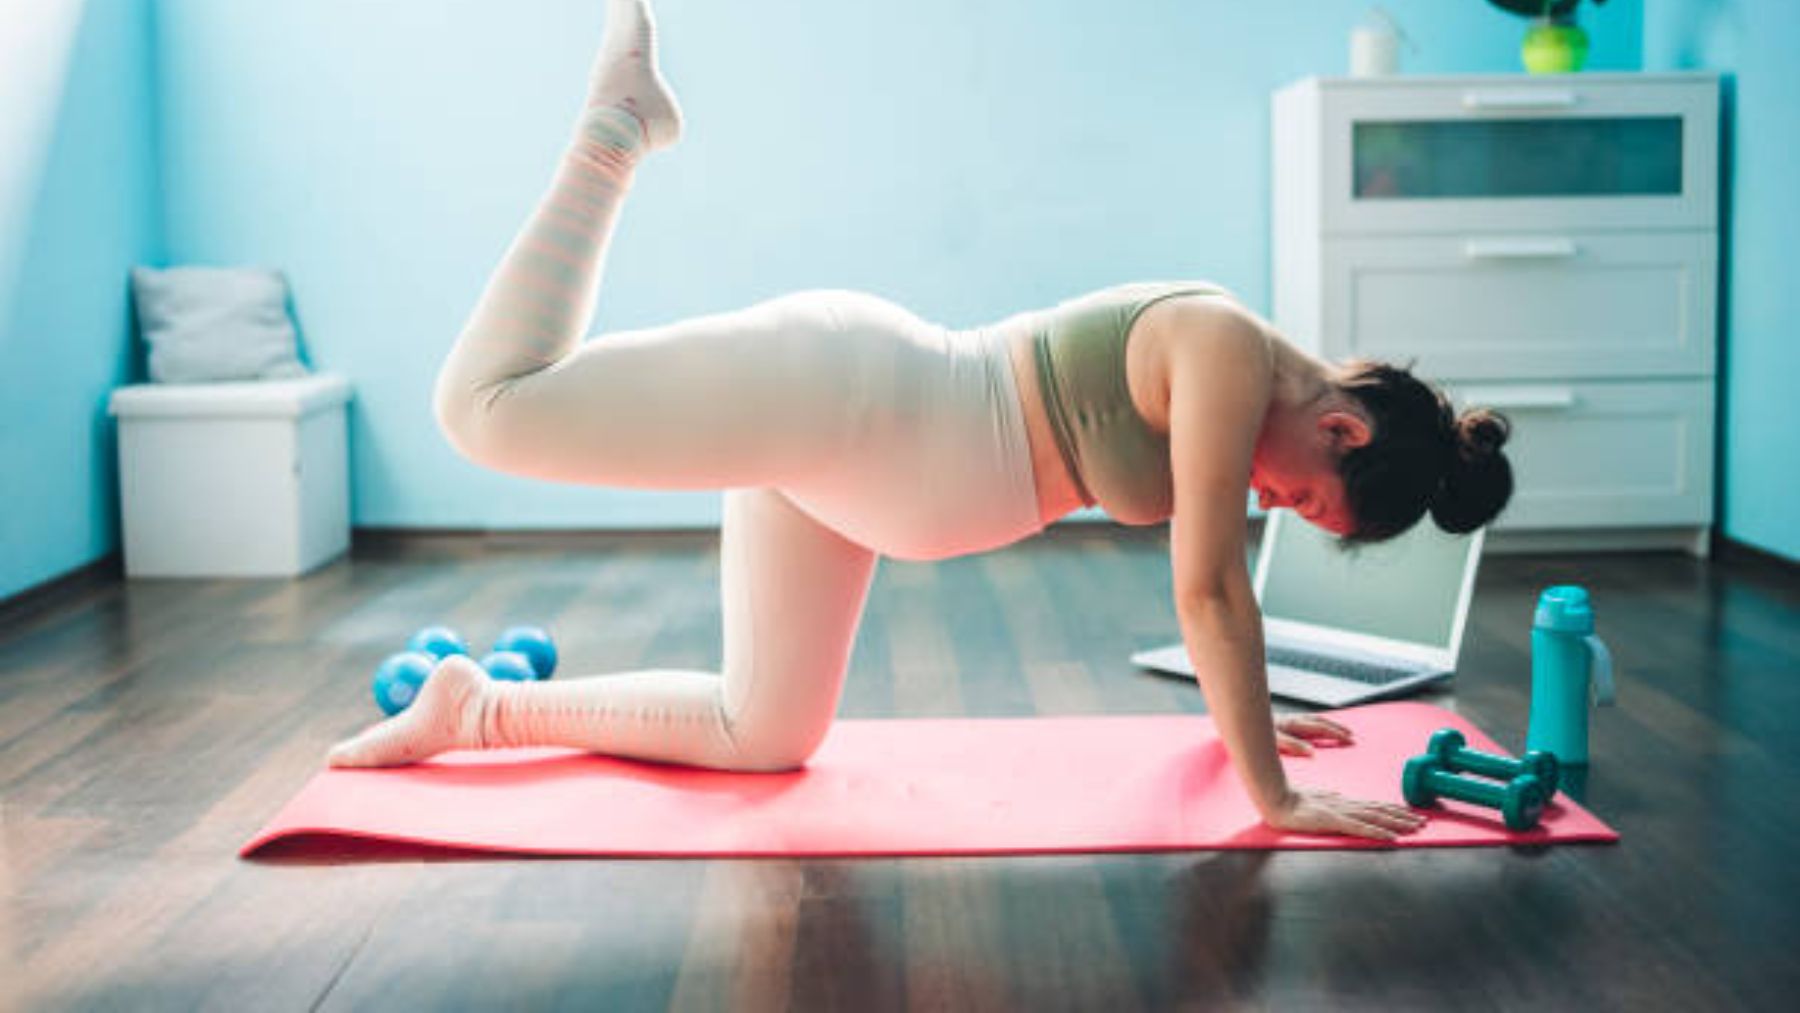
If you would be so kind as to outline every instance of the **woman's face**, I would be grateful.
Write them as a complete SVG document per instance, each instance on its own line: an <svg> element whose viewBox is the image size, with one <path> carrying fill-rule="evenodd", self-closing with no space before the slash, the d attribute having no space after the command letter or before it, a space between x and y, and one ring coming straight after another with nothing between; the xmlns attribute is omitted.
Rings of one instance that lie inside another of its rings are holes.
<svg viewBox="0 0 1800 1013"><path fill-rule="evenodd" d="M1368 443L1371 433L1368 422L1356 411L1333 409L1288 418L1272 417L1259 438L1253 455L1250 485L1264 511L1285 506L1310 523L1339 536L1349 534L1355 526L1338 467L1343 453Z"/></svg>

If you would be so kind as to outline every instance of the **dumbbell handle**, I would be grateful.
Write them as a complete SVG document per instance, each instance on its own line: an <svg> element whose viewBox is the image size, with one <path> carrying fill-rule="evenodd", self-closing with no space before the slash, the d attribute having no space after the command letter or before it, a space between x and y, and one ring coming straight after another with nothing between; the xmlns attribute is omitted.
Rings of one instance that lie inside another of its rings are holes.
<svg viewBox="0 0 1800 1013"><path fill-rule="evenodd" d="M1504 805L1508 789L1505 785L1463 777L1440 768L1433 768L1425 774L1426 785L1434 794L1500 810Z"/></svg>
<svg viewBox="0 0 1800 1013"><path fill-rule="evenodd" d="M1491 778L1506 779L1530 772L1521 760L1479 752L1465 748L1456 751L1449 756L1451 770L1472 773Z"/></svg>
<svg viewBox="0 0 1800 1013"><path fill-rule="evenodd" d="M1445 764L1451 771L1478 775L1507 781L1524 774L1537 776L1548 792L1555 793L1560 772L1553 756L1545 753L1528 753L1522 760L1476 751L1465 747L1451 751L1444 756Z"/></svg>

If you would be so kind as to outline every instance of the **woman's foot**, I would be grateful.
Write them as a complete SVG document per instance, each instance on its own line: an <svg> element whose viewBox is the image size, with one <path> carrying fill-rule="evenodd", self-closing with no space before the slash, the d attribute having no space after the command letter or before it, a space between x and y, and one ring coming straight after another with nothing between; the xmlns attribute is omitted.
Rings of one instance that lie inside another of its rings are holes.
<svg viewBox="0 0 1800 1013"><path fill-rule="evenodd" d="M332 767L377 767L410 764L450 749L480 748L483 696L490 677L468 657L452 656L442 661L425 682L413 703L404 711L333 747L326 760Z"/></svg>
<svg viewBox="0 0 1800 1013"><path fill-rule="evenodd" d="M606 22L601 46L591 73L591 89L580 127L584 136L609 146L617 146L618 111L623 111L641 137L645 150L654 150L670 146L678 140L683 125L678 103L658 70L655 23L647 0L607 0Z"/></svg>

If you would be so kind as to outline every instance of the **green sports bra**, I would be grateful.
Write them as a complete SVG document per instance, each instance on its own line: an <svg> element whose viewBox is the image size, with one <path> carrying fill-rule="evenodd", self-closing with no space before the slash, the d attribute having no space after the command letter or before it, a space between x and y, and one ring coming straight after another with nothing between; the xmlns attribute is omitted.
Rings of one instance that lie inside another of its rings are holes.
<svg viewBox="0 0 1800 1013"><path fill-rule="evenodd" d="M1060 453L1086 505L1100 504L1115 520L1128 525L1147 525L1165 520L1173 511L1173 488L1167 437L1152 430L1133 407L1126 380L1125 353L1131 326L1145 309L1165 299L1188 294L1223 294L1224 289L1202 282L1144 282L1116 286L1063 302L1042 315L1034 330L1033 345L1041 392Z"/></svg>

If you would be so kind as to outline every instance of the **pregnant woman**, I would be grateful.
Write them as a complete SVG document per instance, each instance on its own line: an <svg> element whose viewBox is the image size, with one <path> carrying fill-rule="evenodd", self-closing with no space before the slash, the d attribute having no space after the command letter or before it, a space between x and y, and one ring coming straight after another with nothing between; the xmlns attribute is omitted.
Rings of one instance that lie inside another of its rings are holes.
<svg viewBox="0 0 1800 1013"><path fill-rule="evenodd" d="M644 0L611 0L588 99L549 189L497 267L437 379L435 410L445 437L470 460L504 472L561 482L673 490L724 489L721 555L723 672L649 670L546 683L495 682L463 656L441 662L410 709L332 748L333 766L408 764L445 750L550 744L657 761L743 771L780 771L802 765L824 737L834 715L877 557L930 560L995 549L1036 533L1072 509L1097 503L1126 525L1168 522L1179 625L1217 728L1252 801L1275 828L1389 839L1419 827L1422 817L1402 807L1291 786L1277 751L1306 752L1309 740L1349 742L1349 731L1324 717L1270 717L1260 618L1245 565L1245 490L1351 541L1377 541L1405 530L1426 514L1454 533L1483 526L1511 495L1504 418L1482 409L1456 416L1444 396L1398 367L1366 362L1331 364L1308 357L1218 287L1189 281L1125 284L970 330L946 330L874 296L844 291L800 292L734 312L584 339L615 219L642 156L677 141L682 115L657 67L656 32Z"/></svg>

